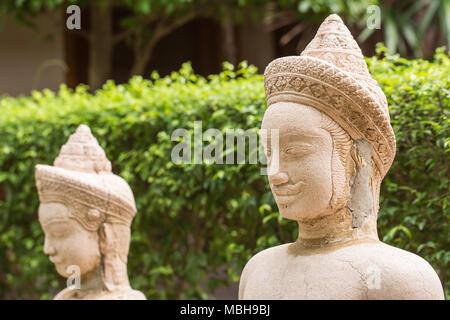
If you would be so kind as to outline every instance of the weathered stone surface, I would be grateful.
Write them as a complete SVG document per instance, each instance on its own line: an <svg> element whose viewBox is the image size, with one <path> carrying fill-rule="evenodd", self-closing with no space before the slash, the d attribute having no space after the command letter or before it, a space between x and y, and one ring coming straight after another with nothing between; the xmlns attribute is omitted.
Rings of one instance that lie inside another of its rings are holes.
<svg viewBox="0 0 450 320"><path fill-rule="evenodd" d="M260 252L249 261L242 272L239 291L239 299L444 299L443 289L437 275L429 263L417 255L382 243L378 238L376 222L379 205L379 193L380 185L395 156L395 136L391 126L386 98L376 82L371 78L359 47L338 15L331 15L324 21L315 37L300 56L280 58L270 63L265 72L265 85L268 108L263 118L262 129L279 131L279 142L267 141L264 147L268 158L269 182L281 215L285 218L298 221L299 233L296 242L275 247Z"/></svg>

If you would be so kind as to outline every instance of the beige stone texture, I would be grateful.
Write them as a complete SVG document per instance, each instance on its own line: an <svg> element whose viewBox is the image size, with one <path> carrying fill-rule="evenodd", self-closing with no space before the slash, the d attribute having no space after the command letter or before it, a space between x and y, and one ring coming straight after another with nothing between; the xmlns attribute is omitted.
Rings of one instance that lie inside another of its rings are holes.
<svg viewBox="0 0 450 320"><path fill-rule="evenodd" d="M55 299L67 300L72 299L118 299L133 299L142 300L146 297L140 292L130 287L127 272L127 261L130 239L130 227L136 211L133 193L127 183L120 177L112 173L110 162L87 126L81 125L62 148L53 166L43 165L36 165L36 183L40 199L39 220L45 234L44 252L48 255L60 275L67 278L79 276L80 280L79 287L73 286L68 287L56 295ZM73 273L76 269L80 273Z"/></svg>
<svg viewBox="0 0 450 320"><path fill-rule="evenodd" d="M377 219L380 185L395 156L395 136L391 126L386 98L376 81L371 78L360 49L339 16L333 14L322 23L315 37L300 56L279 58L271 62L265 70L265 88L268 108L263 118L262 130L278 130L279 141L263 141L268 160L269 184L282 217L297 221L299 226L298 239L294 242L267 249L252 257L242 272L239 290L239 299L444 299L443 288L436 273L427 261L414 254L382 243L377 234Z"/></svg>

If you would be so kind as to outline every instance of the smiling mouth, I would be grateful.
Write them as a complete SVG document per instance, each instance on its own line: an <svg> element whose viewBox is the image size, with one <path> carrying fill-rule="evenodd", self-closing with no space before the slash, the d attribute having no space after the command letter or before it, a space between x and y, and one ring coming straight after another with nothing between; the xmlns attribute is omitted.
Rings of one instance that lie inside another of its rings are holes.
<svg viewBox="0 0 450 320"><path fill-rule="evenodd" d="M273 188L273 192L275 196L277 203L284 205L291 203L296 200L296 199L301 192L300 189L305 183L301 181L300 181L293 185L279 186L274 186Z"/></svg>
<svg viewBox="0 0 450 320"><path fill-rule="evenodd" d="M62 261L59 259L52 257L50 257L49 260L54 264L60 264Z"/></svg>
<svg viewBox="0 0 450 320"><path fill-rule="evenodd" d="M275 197L278 204L285 205L289 204L296 200L297 196L301 193L299 191L299 193L287 195L284 195L275 193Z"/></svg>

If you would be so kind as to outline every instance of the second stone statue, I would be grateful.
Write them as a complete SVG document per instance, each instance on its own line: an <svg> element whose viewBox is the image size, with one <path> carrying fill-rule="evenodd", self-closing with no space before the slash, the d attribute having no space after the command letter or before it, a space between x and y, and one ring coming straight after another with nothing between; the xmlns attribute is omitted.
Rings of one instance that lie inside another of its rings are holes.
<svg viewBox="0 0 450 320"><path fill-rule="evenodd" d="M36 182L40 200L39 220L45 234L44 251L55 265L57 272L62 276L73 280L70 285L55 296L55 300L82 299L135 299L142 300L146 298L141 292L131 289L127 273L127 261L130 239L130 226L136 212L133 194L127 183L120 177L112 173L110 162L87 126L81 125L62 148L53 166L43 165L36 165Z"/></svg>

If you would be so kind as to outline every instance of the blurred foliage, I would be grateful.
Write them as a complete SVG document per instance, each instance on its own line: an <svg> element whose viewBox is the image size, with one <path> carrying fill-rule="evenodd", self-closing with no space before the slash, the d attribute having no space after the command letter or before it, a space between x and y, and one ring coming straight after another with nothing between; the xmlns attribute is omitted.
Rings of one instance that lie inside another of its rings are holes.
<svg viewBox="0 0 450 320"><path fill-rule="evenodd" d="M311 19L311 14L323 16L321 20L331 13L335 13L350 18L356 19L361 17L361 16L366 10L369 5L378 4L377 0L302 0L280 0L275 2L282 8L293 8L306 19L309 15Z"/></svg>
<svg viewBox="0 0 450 320"><path fill-rule="evenodd" d="M76 4L81 6L94 5L101 7L113 6L121 6L130 9L132 14L122 19L120 24L124 30L136 30L128 33L136 36L128 38L134 42L138 41L147 42L156 31L148 22L163 19L174 20L194 13L199 16L208 16L222 22L229 14L236 24L247 20L260 21L265 15L269 23L269 28L291 25L291 29L287 33L285 39L281 41L283 45L310 28L316 29L318 23L322 22L325 17L332 13L338 13L347 24L358 26L362 31L358 37L358 42L364 42L375 33L380 31L385 42L391 54L397 52L404 56L423 57L425 48L432 41L438 39L438 43L443 44L450 48L450 0L280 0L276 1L270 0L109 0L98 0L94 1L82 0L4 0L0 1L0 31L3 20L2 15L12 13L21 23L35 27L30 18L44 10L54 10L63 5ZM380 11L381 30L368 28L367 21L374 12L370 9L373 5L378 6Z"/></svg>
<svg viewBox="0 0 450 320"><path fill-rule="evenodd" d="M380 0L375 4L379 5L380 11L381 26L383 31L383 37L390 54L397 52L404 56L408 56L408 48L414 57L423 57L424 41L428 33L432 37L436 38L436 31L438 37L441 33L445 44L450 48L450 1L446 0L391 0L387 1ZM358 40L363 42L377 30L367 28L359 35ZM367 21L368 16L374 12L367 14L363 21ZM433 30L432 26L439 26L438 30Z"/></svg>
<svg viewBox="0 0 450 320"><path fill-rule="evenodd" d="M346 24L362 31L358 34L358 42L363 43L375 33L380 32L390 54L398 52L403 56L409 56L418 58L425 56L424 49L431 44L436 48L436 43L450 47L450 1L446 0L281 0L279 1L269 1L269 3L277 4L276 8L269 16L269 24L281 27L290 25L290 29L281 41L282 46L302 33L308 34L310 28L316 30L319 24L331 13L339 14ZM368 26L368 22L374 18L376 11L380 14L380 22L379 29ZM301 37L299 47L306 45ZM372 6L378 6L377 10Z"/></svg>
<svg viewBox="0 0 450 320"><path fill-rule="evenodd" d="M132 226L132 237L128 266L132 286L144 292L149 299L183 298L202 299L210 298L215 287L238 281L243 267L250 257L263 249L296 240L297 223L280 218L265 176L260 175L260 165L175 164L170 160L172 148L179 142L171 141L171 133L178 128L188 129L192 135L195 120L203 120L203 131L214 127L225 133L226 129L258 130L266 107L262 76L257 74L255 67L242 63L236 71L227 63L222 73L205 78L195 75L189 64L184 64L181 70L161 79L155 72L149 80L136 75L125 85L117 85L109 81L92 96L84 85L72 91L63 85L57 93L46 90L33 92L30 97L0 98L0 240L0 298L52 298L65 284L43 252L43 234L37 219L38 198L34 178L34 165L51 164L62 146L78 125L83 123L89 125L113 165L113 171L126 179L134 191L138 212ZM449 292L449 189L448 154L449 150L450 58L440 50L433 61L411 60L386 55L386 49L379 47L379 56L367 60L373 75L379 82L387 96L398 143L398 152L392 168L384 181L378 222L380 238L390 244L418 254L431 263L445 283L447 296Z"/></svg>
<svg viewBox="0 0 450 320"><path fill-rule="evenodd" d="M360 0L356 1L348 0L282 0L278 1L270 1L266 11L265 23L269 31L278 30L282 30L284 34L279 41L280 45L284 46L295 39L297 42L296 52L300 52L305 48L316 32L319 26L324 20L328 16L333 13L338 14L349 27L361 24L368 19L364 19L369 6L378 4L378 0Z"/></svg>
<svg viewBox="0 0 450 320"><path fill-rule="evenodd" d="M62 0L2 0L0 3L0 30L1 32L4 22L4 18L6 14L12 14L18 22L29 27L37 28L37 27L30 18L34 17L40 13L45 10L55 10L65 3L69 5L72 4L86 3L88 0L68 0L70 1Z"/></svg>

